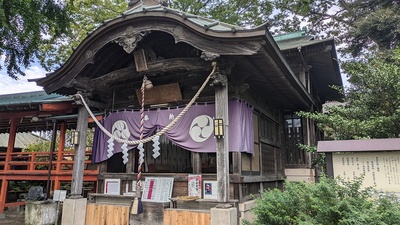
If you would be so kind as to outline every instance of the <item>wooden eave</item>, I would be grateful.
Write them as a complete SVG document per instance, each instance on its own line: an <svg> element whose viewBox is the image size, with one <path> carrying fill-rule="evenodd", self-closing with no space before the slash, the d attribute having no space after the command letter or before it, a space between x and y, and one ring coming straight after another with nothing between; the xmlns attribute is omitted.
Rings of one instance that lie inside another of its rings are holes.
<svg viewBox="0 0 400 225"><path fill-rule="evenodd" d="M273 85L281 94L286 95L293 108L309 108L313 101L290 68L273 39L264 26L253 30L238 30L234 32L220 31L216 31L210 30L193 23L179 15L160 12L144 12L130 15L126 15L106 23L91 34L81 43L68 60L61 68L44 78L36 80L37 84L44 87L44 90L48 93L73 94L74 90L68 87L79 75L84 68L94 64L96 55L99 52L109 43L125 34L128 27L134 28L135 33L149 31L159 31L167 33L173 36L175 43L184 42L204 52L219 55L221 58L233 56L244 56L251 60L258 59L254 64L258 69L254 72L266 77L270 77L274 80L275 84L271 84L267 81L263 82L267 87ZM96 74L92 79L96 79L105 74ZM266 88L261 87L260 91ZM269 69L272 65L273 69Z"/></svg>
<svg viewBox="0 0 400 225"><path fill-rule="evenodd" d="M37 84L44 87L44 89L47 93L51 93L55 92L76 77L83 68L88 64L93 64L94 56L102 47L124 34L128 26L134 27L137 32L148 31L161 31L171 34L175 39L176 43L181 42L185 42L202 51L216 53L220 55L249 55L253 54L259 49L261 44L251 40L258 36L265 36L266 30L260 29L247 31L227 32L218 32L204 29L194 24L178 15L158 12L149 12L145 13L129 15L115 19L106 23L91 34L82 42L63 66L53 73L43 78L35 80ZM185 28L184 34L193 33L189 36L194 37L194 33L198 38L188 39L183 36L177 35L175 30ZM226 44L215 45L212 41L222 41ZM211 45L206 46L201 43L206 39ZM236 47L232 43L238 44Z"/></svg>
<svg viewBox="0 0 400 225"><path fill-rule="evenodd" d="M322 102L329 101L338 101L342 100L342 96L335 90L330 87L331 85L341 86L343 85L338 62L337 58L338 59L333 38L329 39L314 41L310 41L310 43L297 46L283 50L282 53L288 60L300 60L301 54L303 58L304 57L308 65L311 65L310 71L318 86L321 94L319 96ZM300 52L298 48L301 48Z"/></svg>

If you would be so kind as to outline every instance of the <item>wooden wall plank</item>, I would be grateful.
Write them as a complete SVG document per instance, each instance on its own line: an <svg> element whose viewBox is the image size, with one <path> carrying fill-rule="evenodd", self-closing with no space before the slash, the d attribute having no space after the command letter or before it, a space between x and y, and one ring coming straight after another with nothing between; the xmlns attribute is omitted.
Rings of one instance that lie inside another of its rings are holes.
<svg viewBox="0 0 400 225"><path fill-rule="evenodd" d="M88 204L87 206L86 221L86 225L114 225L116 224L121 225L129 225L129 206L112 205L92 204Z"/></svg>
<svg viewBox="0 0 400 225"><path fill-rule="evenodd" d="M194 211L178 209L177 210L171 209L166 209L165 211L164 209L163 221L163 225L210 225L210 212L204 211Z"/></svg>

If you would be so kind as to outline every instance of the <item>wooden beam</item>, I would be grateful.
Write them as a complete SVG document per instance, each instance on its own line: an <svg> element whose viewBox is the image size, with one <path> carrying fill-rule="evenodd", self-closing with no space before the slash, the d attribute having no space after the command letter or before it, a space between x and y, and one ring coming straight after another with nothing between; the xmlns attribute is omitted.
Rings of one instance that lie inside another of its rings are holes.
<svg viewBox="0 0 400 225"><path fill-rule="evenodd" d="M104 109L106 108L106 104L104 103L92 100L88 100L88 103L87 104L91 107L93 107L99 109Z"/></svg>
<svg viewBox="0 0 400 225"><path fill-rule="evenodd" d="M72 102L60 102L58 103L45 103L41 104L40 109L40 111L46 112L51 111L69 111L72 107L73 109Z"/></svg>
<svg viewBox="0 0 400 225"><path fill-rule="evenodd" d="M168 59L160 60L152 62L147 62L148 70L141 72L136 71L135 67L131 67L125 68L108 73L100 77L89 80L94 85L108 85L116 82L123 81L129 78L135 78L144 75L150 76L159 74L161 73L179 71L188 71L195 72L193 71L211 70L210 62L207 62L199 58L176 58L172 59Z"/></svg>

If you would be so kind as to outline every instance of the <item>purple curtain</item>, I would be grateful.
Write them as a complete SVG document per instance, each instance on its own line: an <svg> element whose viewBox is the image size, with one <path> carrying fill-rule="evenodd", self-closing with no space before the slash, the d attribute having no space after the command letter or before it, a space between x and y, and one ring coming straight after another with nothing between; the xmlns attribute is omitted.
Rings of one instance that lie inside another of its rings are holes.
<svg viewBox="0 0 400 225"><path fill-rule="evenodd" d="M215 115L215 104L198 104L192 106L180 120L169 130L165 134L169 139L179 146L187 150L197 152L216 152L216 144L213 132L213 119ZM229 124L228 128L229 136L229 147L229 151L254 153L253 111L252 107L241 101L240 100L229 101ZM101 121L103 126L114 135L125 140L139 140L140 112L136 111L118 111L110 114ZM159 109L145 111L144 124L144 138L149 136L162 129L170 123L184 108L170 108L163 110ZM93 155L92 162L97 163L106 160L113 154L121 152L122 144L112 140L96 126L93 148ZM132 149L137 146L130 146L127 148Z"/></svg>

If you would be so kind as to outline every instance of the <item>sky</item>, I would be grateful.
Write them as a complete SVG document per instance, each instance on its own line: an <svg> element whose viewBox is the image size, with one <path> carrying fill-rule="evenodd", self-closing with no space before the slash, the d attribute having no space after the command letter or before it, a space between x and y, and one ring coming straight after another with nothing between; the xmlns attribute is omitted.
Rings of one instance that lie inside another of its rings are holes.
<svg viewBox="0 0 400 225"><path fill-rule="evenodd" d="M19 78L20 79L16 80L8 76L5 69L3 64L4 60L4 56L0 56L0 64L1 64L3 68L0 72L0 95L27 92L43 90L41 86L37 86L35 82L28 82L28 79L32 79L44 77L46 75L46 71L39 65L35 63L33 64L28 68L24 70L26 74L25 76L18 76Z"/></svg>

